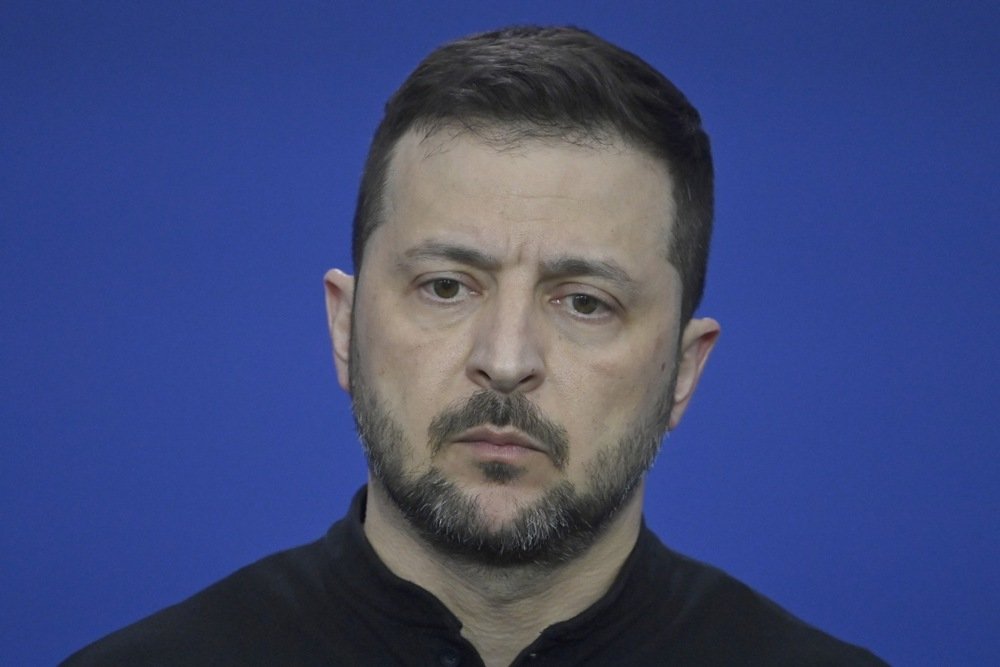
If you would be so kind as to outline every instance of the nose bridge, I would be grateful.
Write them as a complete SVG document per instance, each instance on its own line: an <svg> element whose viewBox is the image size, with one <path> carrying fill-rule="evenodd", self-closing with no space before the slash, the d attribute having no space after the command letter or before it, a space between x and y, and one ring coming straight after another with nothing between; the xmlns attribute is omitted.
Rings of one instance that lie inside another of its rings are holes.
<svg viewBox="0 0 1000 667"><path fill-rule="evenodd" d="M479 385L499 392L530 391L540 384L544 376L544 362L540 326L533 290L526 286L508 285L497 289L483 305L468 362L468 375Z"/></svg>

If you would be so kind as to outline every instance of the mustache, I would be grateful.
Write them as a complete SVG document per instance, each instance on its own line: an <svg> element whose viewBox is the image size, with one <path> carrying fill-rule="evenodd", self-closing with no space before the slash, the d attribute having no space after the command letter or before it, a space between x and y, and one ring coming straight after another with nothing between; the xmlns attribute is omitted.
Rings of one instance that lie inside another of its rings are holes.
<svg viewBox="0 0 1000 667"><path fill-rule="evenodd" d="M470 429L488 424L498 427L512 426L539 442L558 469L563 469L568 458L568 434L564 428L544 415L537 406L522 394L499 394L486 390L480 390L471 395L468 399L443 411L431 421L428 431L432 454L436 454L447 441Z"/></svg>

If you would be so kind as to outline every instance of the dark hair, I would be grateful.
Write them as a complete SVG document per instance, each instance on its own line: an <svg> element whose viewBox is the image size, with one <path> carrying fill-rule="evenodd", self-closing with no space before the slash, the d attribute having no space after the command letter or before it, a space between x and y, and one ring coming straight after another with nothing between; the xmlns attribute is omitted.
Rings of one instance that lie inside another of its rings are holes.
<svg viewBox="0 0 1000 667"><path fill-rule="evenodd" d="M703 293L713 214L713 171L708 137L702 128L699 113L670 81L640 58L584 30L570 27L542 27L524 26L477 34L442 46L425 58L386 104L385 115L375 133L362 178L353 227L352 257L356 273L360 274L363 251L370 234L382 220L384 188L393 150L399 139L411 129L423 129L429 134L448 125L514 141L527 138L557 138L584 143L608 143L620 138L630 146L664 162L672 178L676 218L671 227L668 259L677 269L683 282L682 322L689 320Z"/></svg>

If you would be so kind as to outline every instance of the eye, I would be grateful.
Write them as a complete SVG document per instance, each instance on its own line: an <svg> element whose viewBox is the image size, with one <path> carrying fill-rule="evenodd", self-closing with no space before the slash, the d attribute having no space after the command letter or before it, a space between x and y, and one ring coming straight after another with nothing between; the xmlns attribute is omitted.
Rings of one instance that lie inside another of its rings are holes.
<svg viewBox="0 0 1000 667"><path fill-rule="evenodd" d="M578 313L584 315L592 315L599 311L604 305L599 299L587 294L575 294L570 296L570 303L573 310Z"/></svg>
<svg viewBox="0 0 1000 667"><path fill-rule="evenodd" d="M588 293L580 292L572 292L553 300L568 314L580 320L602 321L610 317L616 312L616 308L603 299Z"/></svg>
<svg viewBox="0 0 1000 667"><path fill-rule="evenodd" d="M429 284L429 288L436 297L445 300L451 300L459 296L462 285L456 280L448 278L439 278L432 280Z"/></svg>
<svg viewBox="0 0 1000 667"><path fill-rule="evenodd" d="M458 278L439 276L426 279L418 285L419 289L427 300L440 304L454 304L462 302L476 293L466 282Z"/></svg>

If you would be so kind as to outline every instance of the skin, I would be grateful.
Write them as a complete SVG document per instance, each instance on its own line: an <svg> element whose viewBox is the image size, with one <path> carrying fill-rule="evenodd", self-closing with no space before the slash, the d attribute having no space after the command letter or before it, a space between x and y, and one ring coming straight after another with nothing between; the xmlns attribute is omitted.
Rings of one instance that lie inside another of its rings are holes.
<svg viewBox="0 0 1000 667"><path fill-rule="evenodd" d="M353 277L332 269L326 276L329 321L339 382L349 392L351 373L360 373L406 436L405 467L415 478L434 467L476 502L485 525L499 528L554 485L566 481L585 492L598 456L612 450L637 422L659 418L671 430L680 423L720 329L714 319L692 319L682 327L679 318L681 283L676 270L666 259L669 227L674 217L670 177L662 164L620 142L587 147L555 140L528 140L502 148L467 133L440 131L427 137L412 131L397 143L386 188L386 219L369 238L356 291ZM545 627L578 614L606 591L636 541L642 513L642 485L585 552L559 567L484 568L443 556L421 538L370 474L365 531L370 543L392 572L433 592L463 623L463 633L489 665L509 664ZM520 391L567 433L568 454L564 462L536 449L454 439L435 449L428 445L428 427L435 414L483 389L505 394ZM499 461L515 467L518 474L502 483L484 472L483 464ZM673 406L664 420L660 403L676 369Z"/></svg>

